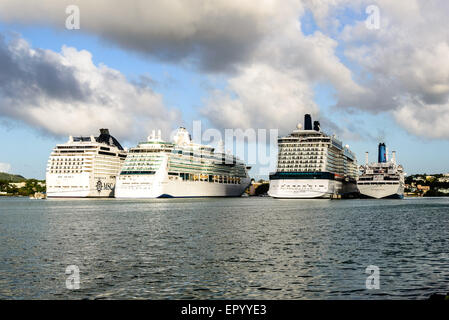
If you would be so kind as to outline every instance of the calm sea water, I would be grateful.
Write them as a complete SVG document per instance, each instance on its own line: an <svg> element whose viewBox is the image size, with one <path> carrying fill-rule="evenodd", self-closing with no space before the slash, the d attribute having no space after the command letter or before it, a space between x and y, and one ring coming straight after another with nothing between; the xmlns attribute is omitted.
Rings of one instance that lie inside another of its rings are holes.
<svg viewBox="0 0 449 320"><path fill-rule="evenodd" d="M449 291L449 199L358 200L279 200L268 198L170 199L138 201L116 200L33 200L18 198L0 198L0 298L29 299L258 299L399 299L423 299L436 292L445 293ZM80 290L67 290L65 268L74 264L80 268ZM380 290L367 290L365 269L369 264L380 268Z"/></svg>

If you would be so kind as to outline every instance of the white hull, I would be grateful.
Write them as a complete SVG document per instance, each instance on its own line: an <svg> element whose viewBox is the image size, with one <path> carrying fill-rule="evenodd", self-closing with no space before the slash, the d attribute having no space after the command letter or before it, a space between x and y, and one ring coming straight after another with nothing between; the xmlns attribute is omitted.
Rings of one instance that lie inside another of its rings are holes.
<svg viewBox="0 0 449 320"><path fill-rule="evenodd" d="M91 197L96 198L113 197L114 195L115 184L116 180L114 176L106 175L97 175L94 177L88 173L74 174L51 174L47 173L46 177L47 193L47 198L84 198Z"/></svg>
<svg viewBox="0 0 449 320"><path fill-rule="evenodd" d="M342 182L340 181L324 179L280 179L278 180L271 180L268 195L275 198L330 198L334 194L341 194L343 186Z"/></svg>
<svg viewBox="0 0 449 320"><path fill-rule="evenodd" d="M368 152L366 155L366 164L360 167L361 174L359 176L357 186L361 195L367 197L378 199L385 198L403 198L404 190L404 175L405 177L404 168L396 163L396 153L394 152L391 160L388 159L388 152L384 143L379 143L378 162L372 163L368 163Z"/></svg>
<svg viewBox="0 0 449 320"><path fill-rule="evenodd" d="M167 166L168 158L164 157L159 169L153 174L122 174L117 177L115 193L115 198L146 198L197 197L234 197L241 196L250 183L250 177L242 178L240 184L233 184L203 181L184 181L181 177L168 175Z"/></svg>
<svg viewBox="0 0 449 320"><path fill-rule="evenodd" d="M365 196L378 199L390 197L394 197L401 198L403 197L404 188L402 184L358 184L359 193Z"/></svg>
<svg viewBox="0 0 449 320"><path fill-rule="evenodd" d="M229 184L215 183L203 181L183 181L177 177L170 177L174 180L170 180L168 176L162 176L157 175L127 175L118 177L117 182L117 187L115 193L115 198L150 198L173 197L234 197L241 196L250 183L250 178L243 179L241 184Z"/></svg>
<svg viewBox="0 0 449 320"><path fill-rule="evenodd" d="M100 129L100 135L97 137L92 136L88 137L76 137L70 136L67 143L56 145L51 153L47 164L46 177L46 188L47 198L88 198L86 197L98 198L113 197L114 193L116 178L126 157L126 152L115 138L110 135L108 129Z"/></svg>

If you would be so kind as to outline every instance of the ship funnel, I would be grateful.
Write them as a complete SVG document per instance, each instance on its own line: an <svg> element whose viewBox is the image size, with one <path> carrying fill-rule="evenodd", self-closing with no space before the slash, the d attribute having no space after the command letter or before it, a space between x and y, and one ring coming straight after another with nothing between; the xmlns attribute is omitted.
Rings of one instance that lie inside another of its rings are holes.
<svg viewBox="0 0 449 320"><path fill-rule="evenodd" d="M386 161L386 148L385 143L379 143L378 152L378 162L381 163L385 163Z"/></svg>
<svg viewBox="0 0 449 320"><path fill-rule="evenodd" d="M389 152L388 147L384 148L386 149L385 154L385 159L387 163L389 160Z"/></svg>
<svg viewBox="0 0 449 320"><path fill-rule="evenodd" d="M305 114L304 121L304 130L312 130L312 119L310 114Z"/></svg>
<svg viewBox="0 0 449 320"><path fill-rule="evenodd" d="M104 128L102 129L100 129L100 134L105 135L109 135L109 130Z"/></svg>
<svg viewBox="0 0 449 320"><path fill-rule="evenodd" d="M320 122L318 121L314 121L313 124L313 130L318 131L319 133L320 129Z"/></svg>
<svg viewBox="0 0 449 320"><path fill-rule="evenodd" d="M392 157L391 161L394 163L396 163L396 151L392 151Z"/></svg>
<svg viewBox="0 0 449 320"><path fill-rule="evenodd" d="M365 164L368 165L369 163L369 152L365 152Z"/></svg>

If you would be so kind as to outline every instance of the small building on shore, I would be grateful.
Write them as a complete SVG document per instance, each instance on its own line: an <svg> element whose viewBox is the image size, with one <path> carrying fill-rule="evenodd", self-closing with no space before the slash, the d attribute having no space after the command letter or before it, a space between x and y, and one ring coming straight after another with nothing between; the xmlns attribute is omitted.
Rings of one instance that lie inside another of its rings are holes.
<svg viewBox="0 0 449 320"><path fill-rule="evenodd" d="M17 188L18 189L19 189L26 186L26 182L18 182L16 183L9 183L9 185L10 185Z"/></svg>

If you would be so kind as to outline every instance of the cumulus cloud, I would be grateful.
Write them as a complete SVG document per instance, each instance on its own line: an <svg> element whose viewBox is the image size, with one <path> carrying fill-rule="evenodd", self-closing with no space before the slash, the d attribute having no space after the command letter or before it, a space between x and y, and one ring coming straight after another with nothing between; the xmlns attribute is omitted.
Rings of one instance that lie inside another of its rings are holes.
<svg viewBox="0 0 449 320"><path fill-rule="evenodd" d="M130 49L166 61L184 61L193 62L204 70L212 71L229 70L234 65L247 60L258 45L259 41L270 28L269 23L279 4L274 0L264 0L256 2L249 0L151 0L118 1L100 0L95 1L83 0L44 0L36 1L14 0L1 0L0 5L0 19L6 21L32 23L51 24L61 29L65 27L66 14L64 9L69 5L76 5L80 8L81 24L81 31L97 34L102 38L126 49Z"/></svg>
<svg viewBox="0 0 449 320"><path fill-rule="evenodd" d="M12 166L8 163L4 163L0 162L0 172L9 173L10 173L11 167Z"/></svg>
<svg viewBox="0 0 449 320"><path fill-rule="evenodd" d="M97 132L100 127L110 128L113 134L123 139L134 139L144 137L151 129L159 128L167 132L181 120L179 112L165 107L161 96L143 83L137 84L129 82L123 74L102 64L96 66L92 61L92 55L87 51L64 46L60 53L31 47L24 39L17 36L7 41L4 37L0 37L0 116L16 119L55 135L82 134L90 135Z"/></svg>
<svg viewBox="0 0 449 320"><path fill-rule="evenodd" d="M308 6L313 7L313 3L290 0L265 0L256 2L249 0L220 0L211 2L207 0L133 1L111 5L110 1L64 0L44 0L30 3L17 0L5 0L0 3L0 19L15 22L50 24L63 29L66 17L65 7L72 4L79 5L81 16L81 31L98 35L102 39L155 58L180 64L189 63L206 72L224 72L229 76L226 88L222 90L212 90L201 112L217 127L272 127L288 130L300 120L305 112L316 114L318 109L313 96L314 85L319 82L328 82L342 92L349 94L362 94L364 90L352 80L351 71L336 57L335 52L338 42L319 31L307 36L302 33L299 19L304 13ZM326 3L315 8L331 7Z"/></svg>
<svg viewBox="0 0 449 320"><path fill-rule="evenodd" d="M426 2L418 1L391 1L379 0L374 2L380 8L380 27L377 31L367 29L364 21L345 26L338 38L345 47L345 56L361 70L356 80L364 85L366 92L347 94L338 91L338 107L342 109L359 109L374 113L383 112L391 112L399 124L415 135L433 138L449 138L449 133L444 119L449 119L449 24L447 19L449 8L447 1L435 0ZM359 1L359 5L368 5L368 1Z"/></svg>
<svg viewBox="0 0 449 320"><path fill-rule="evenodd" d="M227 88L223 90L214 90L206 102L206 107L202 111L213 123L224 128L278 128L289 129L294 128L296 123L302 119L304 112L317 113L318 109L313 99L313 93L310 87L304 82L290 74L278 70L266 64L259 64L243 69L239 75L229 79Z"/></svg>
<svg viewBox="0 0 449 320"><path fill-rule="evenodd" d="M335 53L337 42L319 31L307 36L301 32L301 25L297 18L303 14L305 9L300 2L292 1L286 1L279 8L276 18L273 18L271 30L260 43L259 48L253 55L252 62L238 68L237 74L230 77L228 81L228 86L223 90L214 90L210 98L206 100L206 105L203 111L215 125L225 127L280 128L281 133L289 131L303 118L304 113L319 114L319 109L314 100L314 86L319 83L329 83L342 92L362 94L365 90L353 81L350 70L336 57Z"/></svg>
<svg viewBox="0 0 449 320"><path fill-rule="evenodd" d="M393 114L397 122L409 132L416 135L424 137L440 139L449 138L449 103L425 105L422 101L418 100L413 101L409 100L394 111Z"/></svg>
<svg viewBox="0 0 449 320"><path fill-rule="evenodd" d="M3 0L0 4L0 19L8 22L39 23L64 29L66 5L77 4L81 11L81 31L97 35L103 40L163 61L198 67L200 71L226 73L226 86L221 89L212 89L201 111L217 127L272 127L288 130L307 112L318 115L319 111L314 98L314 86L324 82L335 88L336 112L354 109L372 113L385 112L392 114L399 124L414 134L432 137L449 138L442 121L449 113L449 22L449 6L445 0L420 1L416 0L266 0L255 2L251 0L160 0L148 1L138 0L123 2L76 0L43 0L39 1ZM59 66L35 87L25 86L26 81L33 81L33 77L21 80L27 102L50 108L56 101L62 103L58 95L78 103L84 107L96 105L97 110L102 110L103 102L110 104L120 99L107 93L99 94L93 80L80 81L79 76L71 77L75 73L57 72L65 68L79 70L90 58L81 59L86 53L66 48L61 53L51 54L36 50L38 56ZM163 110L161 97L147 88L141 89L128 83L119 73L116 82L111 70L103 66L93 67L94 74L101 74L102 83L125 83L120 96L146 96L134 100L145 99L156 110ZM380 8L380 29L370 30L365 25L365 7L375 4ZM307 12L311 12L319 29L308 35L302 33L300 19ZM435 114L441 117L427 119L435 131L421 130L415 125L424 114ZM30 123L40 123L39 114L29 112L19 115ZM43 91L53 104L45 104L32 92L39 89ZM78 55L82 63L57 63L61 59L69 60ZM3 82L3 94L14 89ZM34 72L43 67L33 63ZM121 108L115 107L115 111L125 115ZM8 71L9 63L1 65ZM111 112L110 121L116 119ZM173 112L168 117L177 118ZM17 116L17 111L9 111Z"/></svg>

